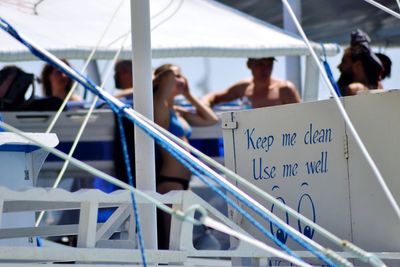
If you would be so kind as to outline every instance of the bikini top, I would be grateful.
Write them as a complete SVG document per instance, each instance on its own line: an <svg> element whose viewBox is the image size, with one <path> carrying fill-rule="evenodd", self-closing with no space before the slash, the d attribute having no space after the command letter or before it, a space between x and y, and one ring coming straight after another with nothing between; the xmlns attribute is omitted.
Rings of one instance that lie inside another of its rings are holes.
<svg viewBox="0 0 400 267"><path fill-rule="evenodd" d="M240 102L242 102L241 104L244 109L252 109L252 104L250 100L247 96L243 96L241 100L243 100Z"/></svg>
<svg viewBox="0 0 400 267"><path fill-rule="evenodd" d="M187 136L185 137L189 138L192 132L192 128L190 126L187 128L185 128L181 121L179 119L174 111L170 109L169 112L170 117L170 121L168 131L178 137Z"/></svg>

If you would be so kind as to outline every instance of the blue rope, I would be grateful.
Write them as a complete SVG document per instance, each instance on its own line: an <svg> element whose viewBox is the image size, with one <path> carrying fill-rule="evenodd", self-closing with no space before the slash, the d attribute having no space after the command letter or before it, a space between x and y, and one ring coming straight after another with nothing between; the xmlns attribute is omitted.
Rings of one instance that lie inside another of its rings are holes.
<svg viewBox="0 0 400 267"><path fill-rule="evenodd" d="M40 237L36 237L36 243L37 247L42 247L43 246L42 241Z"/></svg>
<svg viewBox="0 0 400 267"><path fill-rule="evenodd" d="M340 91L340 89L337 84L334 78L330 67L327 61L325 60L324 59L323 64L324 67L330 82L332 85L335 91L338 96L338 97L342 97L342 95Z"/></svg>
<svg viewBox="0 0 400 267"><path fill-rule="evenodd" d="M129 185L133 187L134 187L133 178L131 171L129 155L126 140L122 119L122 113L125 108L130 107L127 105L123 107L122 107L117 114L117 118L120 135L124 158L126 170L128 178ZM144 248L144 242L143 240L141 226L138 213L137 206L137 205L134 194L131 191L131 195L133 206L133 210L135 221L137 233L137 235L139 242L139 246L141 253L142 262L144 267L147 267Z"/></svg>
<svg viewBox="0 0 400 267"><path fill-rule="evenodd" d="M342 97L342 95L340 89L337 84L334 78L329 64L327 61L326 51L323 43L321 43L321 45L323 53L323 58L322 62L329 80L335 91L338 97Z"/></svg>
<svg viewBox="0 0 400 267"><path fill-rule="evenodd" d="M254 211L263 218L269 221L279 227L279 223L272 218L268 218L266 214L247 200L240 196L234 191L226 186L207 170L201 170L197 171L198 166L191 161L188 161L184 159L174 151L172 147L157 135L149 130L146 126L135 118L124 113L125 116L157 141L161 145L166 148L169 152L179 160L187 167L197 173L199 178L203 178L201 174L205 174L222 187L229 192L248 207ZM114 112L118 113L118 105L113 102L105 96L101 89L96 86L93 82L72 68L73 72L72 72L67 69L63 69L57 62L53 62L49 57L45 55L21 38L15 30L6 22L0 18L3 23L5 23L8 27L1 27L30 49L32 53L49 64L51 64L65 73L71 78L75 80L95 94L102 98L110 107ZM264 229L259 223L255 223L251 215L246 212L240 207L226 196L217 188L214 185L210 184L210 186L215 192L223 197L230 205L236 209L261 231L268 236L272 235ZM319 258L329 264L335 266L332 262L321 253L290 233L287 234L304 247L309 250ZM271 238L283 249L288 253L296 257L287 247L274 237Z"/></svg>

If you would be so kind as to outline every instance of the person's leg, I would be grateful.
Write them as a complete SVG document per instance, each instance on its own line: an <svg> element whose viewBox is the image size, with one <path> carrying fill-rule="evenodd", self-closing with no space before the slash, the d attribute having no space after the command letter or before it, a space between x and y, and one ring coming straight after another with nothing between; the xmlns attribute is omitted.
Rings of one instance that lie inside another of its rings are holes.
<svg viewBox="0 0 400 267"><path fill-rule="evenodd" d="M171 222L171 216L168 214L160 210L157 210L157 220L158 242L158 249L169 249L169 241ZM165 177L161 177L162 180L157 183L157 192L161 194L167 193L173 190L186 190L187 188L185 180L181 179L183 183L179 181L175 181L180 178L171 179L162 179Z"/></svg>

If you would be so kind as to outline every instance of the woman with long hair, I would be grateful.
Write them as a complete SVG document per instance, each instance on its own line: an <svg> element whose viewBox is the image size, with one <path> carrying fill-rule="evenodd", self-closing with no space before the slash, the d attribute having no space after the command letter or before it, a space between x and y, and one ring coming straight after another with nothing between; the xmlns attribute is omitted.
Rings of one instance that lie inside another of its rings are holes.
<svg viewBox="0 0 400 267"><path fill-rule="evenodd" d="M207 107L191 94L187 79L183 76L179 67L171 64L164 64L156 69L154 73L153 87L154 101L154 119L156 123L187 143L191 132L191 126L209 126L218 122L218 118L211 108ZM157 192L164 194L172 190L188 190L191 175L190 171L186 168L175 158L162 148L158 148L158 163L156 176ZM168 249L169 242L170 220L170 216L160 212L158 215L158 223L159 249ZM178 95L182 95L193 107L195 111L192 111L174 104L174 98Z"/></svg>
<svg viewBox="0 0 400 267"><path fill-rule="evenodd" d="M47 97L56 97L64 100L73 85L73 81L67 76L59 70L50 64L46 64L42 70L41 79L43 87L43 95ZM82 100L80 96L76 94L73 94L70 99L70 101L80 101ZM64 59L61 60L70 67L70 64Z"/></svg>

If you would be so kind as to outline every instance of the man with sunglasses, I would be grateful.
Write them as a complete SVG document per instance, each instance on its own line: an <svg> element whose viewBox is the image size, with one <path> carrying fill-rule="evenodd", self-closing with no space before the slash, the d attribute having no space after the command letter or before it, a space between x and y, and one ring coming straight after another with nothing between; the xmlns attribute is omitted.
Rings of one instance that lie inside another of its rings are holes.
<svg viewBox="0 0 400 267"><path fill-rule="evenodd" d="M300 102L300 97L297 89L294 84L288 81L276 79L271 76L275 59L276 58L270 57L268 58L249 58L247 62L247 66L251 71L252 77L238 82L225 90L224 91L211 93L203 97L202 101L207 105L212 106L224 102L229 102L237 99L241 99L243 103L252 107L253 108L257 108L271 106L294 103Z"/></svg>

